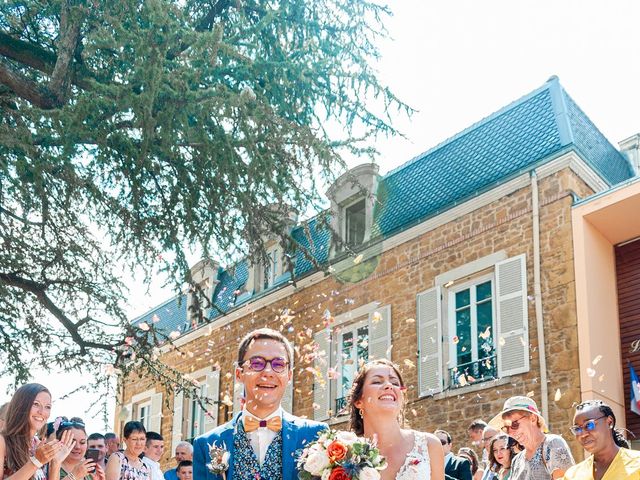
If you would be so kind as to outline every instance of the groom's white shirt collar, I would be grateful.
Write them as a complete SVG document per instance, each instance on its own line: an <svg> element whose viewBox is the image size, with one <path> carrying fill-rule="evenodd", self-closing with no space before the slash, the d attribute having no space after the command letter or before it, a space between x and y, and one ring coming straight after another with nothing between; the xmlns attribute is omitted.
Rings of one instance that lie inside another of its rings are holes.
<svg viewBox="0 0 640 480"><path fill-rule="evenodd" d="M261 466L263 465L266 455L269 446L278 433L272 431L267 428L259 428L252 432L246 433L253 450L257 457ZM265 418L261 418L248 411L245 406L242 411L242 414L240 418L244 426L244 419L247 414L259 420L268 420L278 416L282 417L283 411L282 406L279 407Z"/></svg>

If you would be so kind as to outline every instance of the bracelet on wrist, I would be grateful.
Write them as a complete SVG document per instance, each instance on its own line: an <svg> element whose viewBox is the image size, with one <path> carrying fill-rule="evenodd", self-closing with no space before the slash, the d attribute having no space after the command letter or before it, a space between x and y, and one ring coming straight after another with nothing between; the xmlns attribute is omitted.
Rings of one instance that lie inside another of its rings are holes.
<svg viewBox="0 0 640 480"><path fill-rule="evenodd" d="M41 469L43 466L42 462L39 461L35 456L31 456L29 459L32 464L38 469Z"/></svg>

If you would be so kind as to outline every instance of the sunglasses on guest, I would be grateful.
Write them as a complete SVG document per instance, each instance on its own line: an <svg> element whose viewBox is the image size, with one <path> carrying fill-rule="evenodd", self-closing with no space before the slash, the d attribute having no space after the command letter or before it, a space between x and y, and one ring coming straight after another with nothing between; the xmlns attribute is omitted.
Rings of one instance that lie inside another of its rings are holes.
<svg viewBox="0 0 640 480"><path fill-rule="evenodd" d="M596 422L601 419L606 418L606 415L605 415L586 421L582 426L574 425L570 427L570 431L576 436L578 436L586 432L589 432L595 430L597 424Z"/></svg>
<svg viewBox="0 0 640 480"><path fill-rule="evenodd" d="M512 420L509 425L506 425L502 427L501 428L502 431L508 434L510 430L515 431L519 429L520 425L520 421L524 418L528 418L528 416L527 415L523 415L516 420Z"/></svg>
<svg viewBox="0 0 640 480"><path fill-rule="evenodd" d="M275 373L283 373L287 370L289 362L285 359L281 357L277 357L270 359L266 359L261 356L254 356L244 362L243 365L247 365L249 369L255 372L261 372L265 369L268 364L271 368Z"/></svg>
<svg viewBox="0 0 640 480"><path fill-rule="evenodd" d="M60 423L59 430L61 429L72 428L79 428L83 429L85 428L85 424L81 422L73 421L64 421Z"/></svg>

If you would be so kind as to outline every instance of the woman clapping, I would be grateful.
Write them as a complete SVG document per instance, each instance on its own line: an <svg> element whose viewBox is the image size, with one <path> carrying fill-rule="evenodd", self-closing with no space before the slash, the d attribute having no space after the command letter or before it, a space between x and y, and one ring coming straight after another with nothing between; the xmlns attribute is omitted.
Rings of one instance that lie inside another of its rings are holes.
<svg viewBox="0 0 640 480"><path fill-rule="evenodd" d="M69 480L104 480L105 477L103 469L91 459L86 459L85 456L87 449L87 435L84 423L74 420L61 422L56 434L59 439L67 432L73 436L75 444L68 456L62 463L60 471L60 477Z"/></svg>
<svg viewBox="0 0 640 480"><path fill-rule="evenodd" d="M0 480L27 480L31 479L40 480L46 479L59 480L59 466L69 453L73 445L73 438L69 434L64 436L59 440L47 442L40 441L39 438L44 438L44 429L51 412L51 396L49 391L41 384L31 383L21 387L15 392L7 409L6 423L0 435ZM48 475L44 467L49 464Z"/></svg>

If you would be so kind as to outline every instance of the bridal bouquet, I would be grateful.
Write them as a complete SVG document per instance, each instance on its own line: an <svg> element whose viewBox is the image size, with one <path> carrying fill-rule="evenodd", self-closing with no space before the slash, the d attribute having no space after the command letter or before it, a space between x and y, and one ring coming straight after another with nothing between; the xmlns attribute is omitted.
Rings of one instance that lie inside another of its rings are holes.
<svg viewBox="0 0 640 480"><path fill-rule="evenodd" d="M379 471L386 468L386 461L373 442L367 439L358 437L351 432L327 430L320 434L318 440L309 444L302 452L297 462L300 480L376 480L380 479Z"/></svg>

